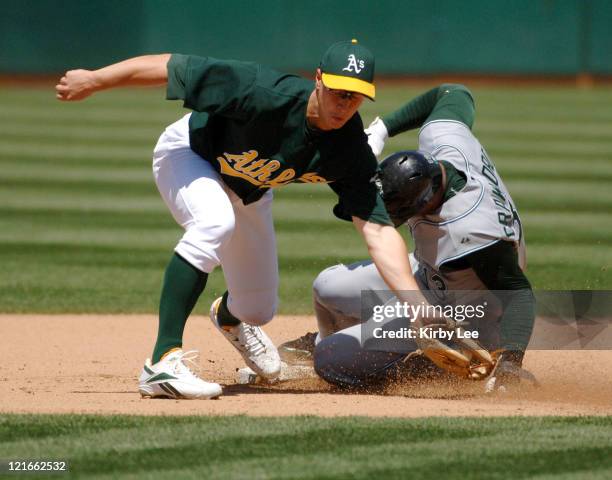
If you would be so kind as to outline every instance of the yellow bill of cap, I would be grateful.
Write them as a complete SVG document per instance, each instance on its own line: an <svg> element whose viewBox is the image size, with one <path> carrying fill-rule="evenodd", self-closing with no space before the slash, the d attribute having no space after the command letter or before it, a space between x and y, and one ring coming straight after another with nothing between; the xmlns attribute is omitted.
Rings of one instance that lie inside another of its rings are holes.
<svg viewBox="0 0 612 480"><path fill-rule="evenodd" d="M375 99L375 87L373 84L357 78L326 73L322 73L322 83L328 88L338 90L343 90L360 93L373 100Z"/></svg>

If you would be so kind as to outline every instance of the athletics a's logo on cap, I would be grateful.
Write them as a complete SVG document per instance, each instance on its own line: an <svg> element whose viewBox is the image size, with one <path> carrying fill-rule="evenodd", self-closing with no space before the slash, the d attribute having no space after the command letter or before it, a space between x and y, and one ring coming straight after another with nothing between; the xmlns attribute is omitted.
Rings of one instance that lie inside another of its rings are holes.
<svg viewBox="0 0 612 480"><path fill-rule="evenodd" d="M352 71L358 74L362 71L365 66L365 62L362 60L358 60L353 53L348 56L348 65L344 68L341 70L350 72Z"/></svg>
<svg viewBox="0 0 612 480"><path fill-rule="evenodd" d="M375 60L373 54L366 48L354 40L335 43L327 50L321 61L320 66L322 84L329 89L342 90L359 93L373 100L375 98L374 75Z"/></svg>

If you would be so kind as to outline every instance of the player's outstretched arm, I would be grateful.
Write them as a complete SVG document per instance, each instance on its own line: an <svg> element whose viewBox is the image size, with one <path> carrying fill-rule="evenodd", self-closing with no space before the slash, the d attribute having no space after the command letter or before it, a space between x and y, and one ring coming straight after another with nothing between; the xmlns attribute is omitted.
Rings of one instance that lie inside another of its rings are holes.
<svg viewBox="0 0 612 480"><path fill-rule="evenodd" d="M353 223L365 238L370 255L382 277L401 302L405 304L429 306L429 304L420 290L412 273L408 260L408 256L403 239L393 227L372 223L353 217ZM467 378L480 379L489 374L495 366L494 360L490 353L473 340L463 340L459 341L460 351L455 350L435 339L430 339L425 336L415 335L415 341L422 353L435 363L438 367ZM429 313L425 313L411 320L414 328L418 329L428 324L444 325L448 329L457 330L458 326L454 320ZM476 361L472 369L472 359Z"/></svg>
<svg viewBox="0 0 612 480"><path fill-rule="evenodd" d="M356 217L352 217L353 223L364 238L370 255L378 270L388 286L402 298L401 292L420 292L411 270L408 258L408 253L403 239L394 227L366 221ZM405 301L414 301L414 295Z"/></svg>
<svg viewBox="0 0 612 480"><path fill-rule="evenodd" d="M379 157L383 150L388 138L409 130L422 127L426 123L433 120L454 120L465 124L471 129L473 125L475 112L473 99L469 90L462 85L454 84L443 84L416 97L395 111L382 117L377 117L365 131L371 149L375 156Z"/></svg>
<svg viewBox="0 0 612 480"><path fill-rule="evenodd" d="M88 70L80 69L67 71L56 86L56 98L62 101L75 101L84 99L98 91L112 88L128 86L156 86L166 84L168 76L167 64L171 56L170 54L160 54L135 57L97 70Z"/></svg>
<svg viewBox="0 0 612 480"><path fill-rule="evenodd" d="M390 137L409 130L422 127L426 123L433 120L451 120L458 121L472 128L474 121L475 109L471 91L464 86L459 84L442 84L416 97L395 111L381 118Z"/></svg>

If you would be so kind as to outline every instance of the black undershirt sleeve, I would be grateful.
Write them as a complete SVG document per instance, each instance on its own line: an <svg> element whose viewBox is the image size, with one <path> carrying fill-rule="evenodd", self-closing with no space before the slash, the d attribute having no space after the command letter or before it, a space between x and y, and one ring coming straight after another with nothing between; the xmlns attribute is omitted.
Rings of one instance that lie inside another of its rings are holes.
<svg viewBox="0 0 612 480"><path fill-rule="evenodd" d="M486 287L490 290L500 292L498 296L503 306L503 312L500 322L501 347L509 352L504 357L520 364L532 333L535 315L535 299L529 282L519 265L518 254L514 243L501 240L492 245L473 253L461 259L465 267L471 267Z"/></svg>

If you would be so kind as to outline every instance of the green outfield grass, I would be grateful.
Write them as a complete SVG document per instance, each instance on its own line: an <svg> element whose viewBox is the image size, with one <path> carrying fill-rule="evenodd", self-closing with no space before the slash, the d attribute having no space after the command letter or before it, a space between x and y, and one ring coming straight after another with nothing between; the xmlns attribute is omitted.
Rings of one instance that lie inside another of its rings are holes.
<svg viewBox="0 0 612 480"><path fill-rule="evenodd" d="M82 103L61 103L55 100L52 87L22 89L2 87L0 98L0 312L156 312L163 270L181 233L166 210L153 183L150 167L151 152L161 130L183 113L179 103L163 101L164 93L159 89L104 92ZM473 88L478 109L475 131L487 149L509 187L523 217L529 249L529 277L538 289L612 289L609 269L612 264L612 122L612 89L579 90L566 88L536 87L528 89ZM334 195L326 186L294 185L276 191L275 212L281 270L280 313L311 313L310 285L317 273L328 265L366 258L366 249L350 224L333 218ZM382 86L376 103L367 102L362 111L367 123L378 113L388 112L424 89ZM196 311L204 314L210 301L225 290L221 272L214 273ZM416 147L416 132L392 138L386 151Z"/></svg>
<svg viewBox="0 0 612 480"><path fill-rule="evenodd" d="M514 479L518 478L559 479L603 479L612 476L612 417L599 417L370 419L361 417L328 419L312 417L271 418L229 417L26 416L8 415L0 419L0 461L24 459L67 460L72 478L141 478L246 479L408 479Z"/></svg>

